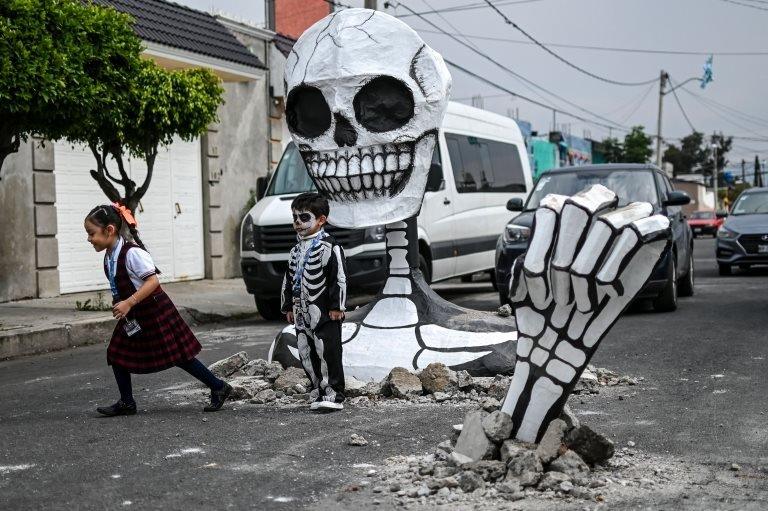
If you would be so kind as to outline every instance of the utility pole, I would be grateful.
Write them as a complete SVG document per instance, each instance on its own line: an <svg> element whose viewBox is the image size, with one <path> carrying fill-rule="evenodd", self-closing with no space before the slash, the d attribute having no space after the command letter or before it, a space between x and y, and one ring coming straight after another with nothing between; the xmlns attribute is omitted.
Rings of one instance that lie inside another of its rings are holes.
<svg viewBox="0 0 768 511"><path fill-rule="evenodd" d="M553 132L557 131L556 124L556 110L553 109L552 112L552 130Z"/></svg>
<svg viewBox="0 0 768 511"><path fill-rule="evenodd" d="M364 3L364 8L368 9L377 10L377 0L365 0Z"/></svg>
<svg viewBox="0 0 768 511"><path fill-rule="evenodd" d="M718 205L719 205L718 176L718 160L717 151L718 147L717 143L712 142L713 158L713 172L714 176L713 178L714 200L714 208L716 212L719 210Z"/></svg>
<svg viewBox="0 0 768 511"><path fill-rule="evenodd" d="M661 153L662 131L663 100L665 93L664 89L669 76L663 69L660 73L659 90L659 98L656 140L656 166L661 167L662 154Z"/></svg>
<svg viewBox="0 0 768 511"><path fill-rule="evenodd" d="M746 163L744 159L742 159L741 164L742 183L746 183L745 174L745 167Z"/></svg>

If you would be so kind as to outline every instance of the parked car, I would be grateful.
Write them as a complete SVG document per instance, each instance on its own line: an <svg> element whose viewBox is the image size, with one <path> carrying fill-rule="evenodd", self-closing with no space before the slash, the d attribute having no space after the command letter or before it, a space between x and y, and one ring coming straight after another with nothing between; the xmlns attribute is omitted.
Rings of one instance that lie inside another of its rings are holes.
<svg viewBox="0 0 768 511"><path fill-rule="evenodd" d="M678 296L691 296L694 291L693 238L690 228L684 218L681 206L690 203L690 197L684 192L675 190L667 176L655 166L639 164L603 164L552 169L540 177L526 203L511 198L508 204L508 209L523 211L506 225L497 245L496 277L501 304L508 303L508 291L511 268L515 259L527 250L535 210L542 198L549 193L572 195L593 184L602 184L615 192L619 200L619 206L638 201L650 202L656 213L664 214L669 218L673 243L665 250L653 271L650 279L637 298L652 298L655 311L672 311L676 309Z"/></svg>
<svg viewBox="0 0 768 511"><path fill-rule="evenodd" d="M717 232L716 255L720 275L731 275L734 264L743 269L748 269L751 265L760 264L768 264L768 188L752 188L743 191L735 201L728 216Z"/></svg>
<svg viewBox="0 0 768 511"><path fill-rule="evenodd" d="M532 176L521 131L514 119L450 101L439 135L427 182L423 205L417 219L421 269L428 282L468 275L478 272L493 272L496 241L499 233L511 216L505 205L510 196L522 199L532 188ZM265 180L261 178L257 204L244 216L241 228L241 269L248 292L254 295L257 307L264 319L280 318L280 288L290 249L295 243L295 234L291 224L290 201L300 193L315 190L298 149L290 142L265 190ZM330 226L326 229L339 240L347 256L348 283L351 294L377 291L382 285L386 275L384 225L363 229L342 229Z"/></svg>
<svg viewBox="0 0 768 511"><path fill-rule="evenodd" d="M723 216L715 211L702 211L694 211L688 218L688 224L691 228L694 238L699 235L708 234L713 236L716 236L717 231L723 222Z"/></svg>

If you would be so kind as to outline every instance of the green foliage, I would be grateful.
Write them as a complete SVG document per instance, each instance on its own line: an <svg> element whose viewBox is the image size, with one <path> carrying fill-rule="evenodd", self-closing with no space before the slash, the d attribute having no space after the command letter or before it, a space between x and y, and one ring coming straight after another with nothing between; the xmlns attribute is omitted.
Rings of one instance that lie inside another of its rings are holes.
<svg viewBox="0 0 768 511"><path fill-rule="evenodd" d="M602 149L606 163L618 163L623 161L623 146L619 140L611 137L612 138L607 138L602 141Z"/></svg>
<svg viewBox="0 0 768 511"><path fill-rule="evenodd" d="M652 155L653 151L651 147L652 143L652 138L644 133L644 126L633 126L631 130L625 137L623 145L623 163L647 163Z"/></svg>
<svg viewBox="0 0 768 511"><path fill-rule="evenodd" d="M2 0L0 4L0 167L7 155L18 150L19 144L32 133L51 139L66 137L83 122L88 111L113 108L111 91L127 88L129 78L139 62L141 43L132 30L129 16L79 0Z"/></svg>
<svg viewBox="0 0 768 511"><path fill-rule="evenodd" d="M680 147L670 143L663 156L663 161L673 164L673 171L674 175L691 173L700 170L707 162L711 157L711 152L706 146L703 133L694 131L693 133L681 139Z"/></svg>
<svg viewBox="0 0 768 511"><path fill-rule="evenodd" d="M93 301L89 298L82 302L78 300L76 303L76 310L81 311L111 311L113 308L113 306L104 300L104 296L102 292L98 292L95 300Z"/></svg>

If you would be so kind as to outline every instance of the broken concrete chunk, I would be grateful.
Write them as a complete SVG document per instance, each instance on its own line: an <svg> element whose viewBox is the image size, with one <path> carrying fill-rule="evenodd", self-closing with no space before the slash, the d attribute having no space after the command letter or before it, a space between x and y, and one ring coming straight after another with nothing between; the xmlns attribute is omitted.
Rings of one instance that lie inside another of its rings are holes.
<svg viewBox="0 0 768 511"><path fill-rule="evenodd" d="M273 389L268 388L257 393L250 401L252 403L259 404L263 404L271 402L277 400L277 395Z"/></svg>
<svg viewBox="0 0 768 511"><path fill-rule="evenodd" d="M574 451L588 464L593 465L603 463L612 457L615 451L614 443L609 439L591 430L588 426L583 425L570 431L565 438L565 444Z"/></svg>
<svg viewBox="0 0 768 511"><path fill-rule="evenodd" d="M554 419L549 424L537 448L536 452L543 463L547 463L556 458L558 455L565 436L568 430L566 423L560 419Z"/></svg>
<svg viewBox="0 0 768 511"><path fill-rule="evenodd" d="M500 457L501 461L506 462L520 454L521 452L528 451L535 451L537 446L534 444L522 442L515 439L511 439L504 441L500 449Z"/></svg>
<svg viewBox="0 0 768 511"><path fill-rule="evenodd" d="M482 424L483 420L488 414L483 411L479 410L470 412L466 415L462 430L455 447L454 451L469 457L472 461L476 461L484 459L493 459L498 450L495 445L486 435Z"/></svg>
<svg viewBox="0 0 768 511"><path fill-rule="evenodd" d="M418 376L401 367L394 367L385 380L385 385L388 395L402 399L406 399L411 396L417 396L422 394L422 385Z"/></svg>
<svg viewBox="0 0 768 511"><path fill-rule="evenodd" d="M469 390L473 384L473 378L466 370L462 370L457 372L457 378L458 388L463 391Z"/></svg>
<svg viewBox="0 0 768 511"><path fill-rule="evenodd" d="M269 383L256 377L240 376L230 378L228 382L234 388L229 398L231 400L242 400L249 399L265 389L269 388Z"/></svg>
<svg viewBox="0 0 768 511"><path fill-rule="evenodd" d="M498 316L504 317L508 317L512 315L512 309L510 305L508 304L504 304L499 307L496 312Z"/></svg>
<svg viewBox="0 0 768 511"><path fill-rule="evenodd" d="M263 359L254 359L256 360L251 360L244 365L241 369L243 373L249 376L253 376L262 377L265 375L266 371L269 366L269 362Z"/></svg>
<svg viewBox="0 0 768 511"><path fill-rule="evenodd" d="M536 484L539 480L543 471L542 463L534 451L526 449L520 449L514 457L510 458L507 462L507 474L506 479L516 481L522 486L531 486Z"/></svg>
<svg viewBox="0 0 768 511"><path fill-rule="evenodd" d="M363 436L356 433L352 433L348 439L347 444L351 446L363 446L368 445L368 442Z"/></svg>
<svg viewBox="0 0 768 511"><path fill-rule="evenodd" d="M472 493L477 489L483 486L483 480L480 475L474 472L470 471L464 471L459 474L458 480L460 488L466 493Z"/></svg>
<svg viewBox="0 0 768 511"><path fill-rule="evenodd" d="M442 363L433 362L428 365L418 376L421 381L423 389L428 393L433 394L439 392L448 392L455 391L458 387L458 379L457 374Z"/></svg>
<svg viewBox="0 0 768 511"><path fill-rule="evenodd" d="M543 475L537 486L539 490L546 490L550 489L556 491L561 489L560 484L567 481L570 482L571 478L566 474L559 472L552 471L554 472L548 472Z"/></svg>
<svg viewBox="0 0 768 511"><path fill-rule="evenodd" d="M500 479L505 476L507 469L506 465L503 462L494 460L481 460L465 464L462 467L463 470L470 470L481 476L484 481L492 482Z"/></svg>
<svg viewBox="0 0 768 511"><path fill-rule="evenodd" d="M580 426L580 422L576 415L570 408L566 403L559 417L559 419L563 420L566 424L569 430L576 428Z"/></svg>
<svg viewBox="0 0 768 511"><path fill-rule="evenodd" d="M473 462L472 458L457 452L455 450L449 454L447 458L447 462L457 467L460 467L467 463Z"/></svg>
<svg viewBox="0 0 768 511"><path fill-rule="evenodd" d="M290 367L278 376L274 383L274 390L283 392L289 395L296 393L295 387L297 384L301 385L304 389L311 388L311 384L303 369L301 369L294 367Z"/></svg>
<svg viewBox="0 0 768 511"><path fill-rule="evenodd" d="M578 477L582 477L588 474L590 470L589 466L582 459L575 451L569 449L566 452L550 463L548 470L564 473L574 478Z"/></svg>
<svg viewBox="0 0 768 511"><path fill-rule="evenodd" d="M486 435L495 443L500 443L509 438L512 431L513 425L511 417L507 413L499 411L494 411L483 418L482 425Z"/></svg>
<svg viewBox="0 0 768 511"><path fill-rule="evenodd" d="M274 361L269 364L265 370L264 374L264 378L270 382L274 382L284 371L282 367L279 362Z"/></svg>
<svg viewBox="0 0 768 511"><path fill-rule="evenodd" d="M359 397L365 395L364 390L366 383L355 378L351 376L345 376L345 395L350 398Z"/></svg>
<svg viewBox="0 0 768 511"><path fill-rule="evenodd" d="M249 360L246 352L242 351L213 363L208 368L213 374L219 378L225 378L233 374L245 366Z"/></svg>

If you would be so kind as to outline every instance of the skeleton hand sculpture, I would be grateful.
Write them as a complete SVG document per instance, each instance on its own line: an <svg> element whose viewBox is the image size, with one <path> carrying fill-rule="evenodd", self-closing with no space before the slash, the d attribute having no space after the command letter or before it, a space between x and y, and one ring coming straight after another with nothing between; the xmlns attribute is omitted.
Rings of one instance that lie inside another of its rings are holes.
<svg viewBox="0 0 768 511"><path fill-rule="evenodd" d="M533 443L539 439L552 419L558 416L575 384L601 341L618 317L644 285L668 242L669 223L667 217L653 214L649 203L634 203L615 210L616 195L602 185L595 185L572 197L549 195L544 198L535 214L535 222L528 251L517 260L513 269L510 297L515 307L519 334L514 375L502 409L513 418L515 438Z"/></svg>

